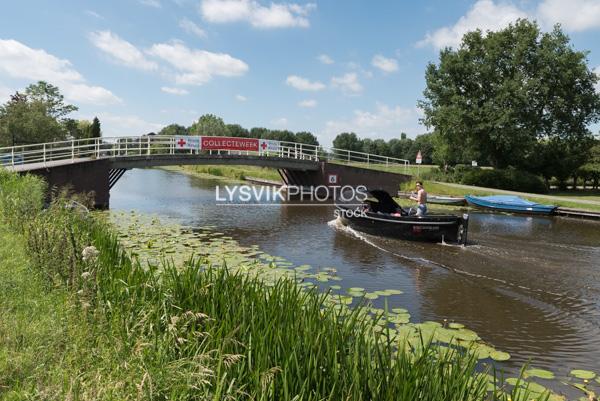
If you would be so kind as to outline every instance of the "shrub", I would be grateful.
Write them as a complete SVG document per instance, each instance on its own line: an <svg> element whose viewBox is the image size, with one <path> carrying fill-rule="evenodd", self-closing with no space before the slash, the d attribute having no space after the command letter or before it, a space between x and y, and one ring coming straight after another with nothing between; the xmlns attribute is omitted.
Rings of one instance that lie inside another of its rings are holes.
<svg viewBox="0 0 600 401"><path fill-rule="evenodd" d="M541 178L532 174L514 169L496 170L471 169L470 171L465 171L459 182L466 185L471 185L524 192L537 193L547 193L548 189Z"/></svg>

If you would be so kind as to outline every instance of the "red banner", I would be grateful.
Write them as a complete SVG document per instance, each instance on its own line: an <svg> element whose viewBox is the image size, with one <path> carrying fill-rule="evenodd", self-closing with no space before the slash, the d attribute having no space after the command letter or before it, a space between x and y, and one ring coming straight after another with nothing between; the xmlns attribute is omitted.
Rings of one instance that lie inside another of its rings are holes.
<svg viewBox="0 0 600 401"><path fill-rule="evenodd" d="M259 140L254 138L246 138L224 137L201 137L201 143L200 148L203 150L228 150L251 151L259 151Z"/></svg>

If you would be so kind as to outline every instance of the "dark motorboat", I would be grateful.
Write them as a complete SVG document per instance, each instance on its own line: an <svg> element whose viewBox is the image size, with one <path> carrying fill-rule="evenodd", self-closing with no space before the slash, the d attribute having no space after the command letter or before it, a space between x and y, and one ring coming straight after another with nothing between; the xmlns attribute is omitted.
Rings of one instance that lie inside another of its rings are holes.
<svg viewBox="0 0 600 401"><path fill-rule="evenodd" d="M395 202L388 192L381 190L369 190L369 194L373 199L367 199L359 204L337 204L335 213L342 223L358 231L365 232L371 234L409 240L466 244L468 227L468 215L465 214L461 216L441 214L428 214L424 216L412 215Z"/></svg>

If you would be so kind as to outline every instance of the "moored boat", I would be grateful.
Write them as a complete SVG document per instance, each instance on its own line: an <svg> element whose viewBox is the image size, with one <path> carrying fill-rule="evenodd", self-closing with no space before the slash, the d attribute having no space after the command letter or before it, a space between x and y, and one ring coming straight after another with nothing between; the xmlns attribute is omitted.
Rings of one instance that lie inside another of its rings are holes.
<svg viewBox="0 0 600 401"><path fill-rule="evenodd" d="M549 215L553 213L558 206L548 205L541 204L524 199L517 196L509 195L498 195L478 197L476 196L468 195L464 197L469 205L489 210L506 212L532 214Z"/></svg>
<svg viewBox="0 0 600 401"><path fill-rule="evenodd" d="M411 215L393 200L389 194L382 190L372 190L368 192L375 200L366 200L359 204L337 204L335 213L341 223L356 230L370 234L416 241L439 242L466 244L468 227L468 215L461 216L441 214L428 214L424 216Z"/></svg>
<svg viewBox="0 0 600 401"><path fill-rule="evenodd" d="M438 195L434 195L428 194L427 198L427 202L431 204L436 204L452 206L461 206L466 205L466 201L464 197L458 197ZM398 192L398 196L409 198L416 195L415 193L407 192Z"/></svg>

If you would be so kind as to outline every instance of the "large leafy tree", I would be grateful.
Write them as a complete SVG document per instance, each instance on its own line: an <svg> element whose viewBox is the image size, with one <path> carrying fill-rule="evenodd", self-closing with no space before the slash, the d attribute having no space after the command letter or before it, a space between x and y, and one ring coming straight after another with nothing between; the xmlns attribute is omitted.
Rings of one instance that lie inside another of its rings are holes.
<svg viewBox="0 0 600 401"><path fill-rule="evenodd" d="M205 114L200 117L189 129L190 135L222 136L229 136L229 131L222 118L216 116L212 114Z"/></svg>
<svg viewBox="0 0 600 401"><path fill-rule="evenodd" d="M165 126L157 133L160 135L185 136L188 135L188 129L185 127L176 123Z"/></svg>
<svg viewBox="0 0 600 401"><path fill-rule="evenodd" d="M95 116L90 127L90 137L93 138L100 138L101 136L101 125L99 119Z"/></svg>
<svg viewBox="0 0 600 401"><path fill-rule="evenodd" d="M598 79L588 67L585 52L573 50L567 37L557 25L550 33L542 33L536 23L520 20L501 31L484 33L478 30L465 35L458 49L447 48L441 51L439 64L429 64L426 71L425 99L418 104L424 111L423 123L434 129L439 147L436 151L437 159L456 162L467 152L496 167L513 166L531 170L531 159L536 157L540 143L573 144L588 140L591 136L588 126L600 119L600 98L594 87Z"/></svg>
<svg viewBox="0 0 600 401"><path fill-rule="evenodd" d="M363 142L354 132L348 133L345 132L338 135L336 137L333 141L333 147L339 149L354 151L363 151Z"/></svg>

